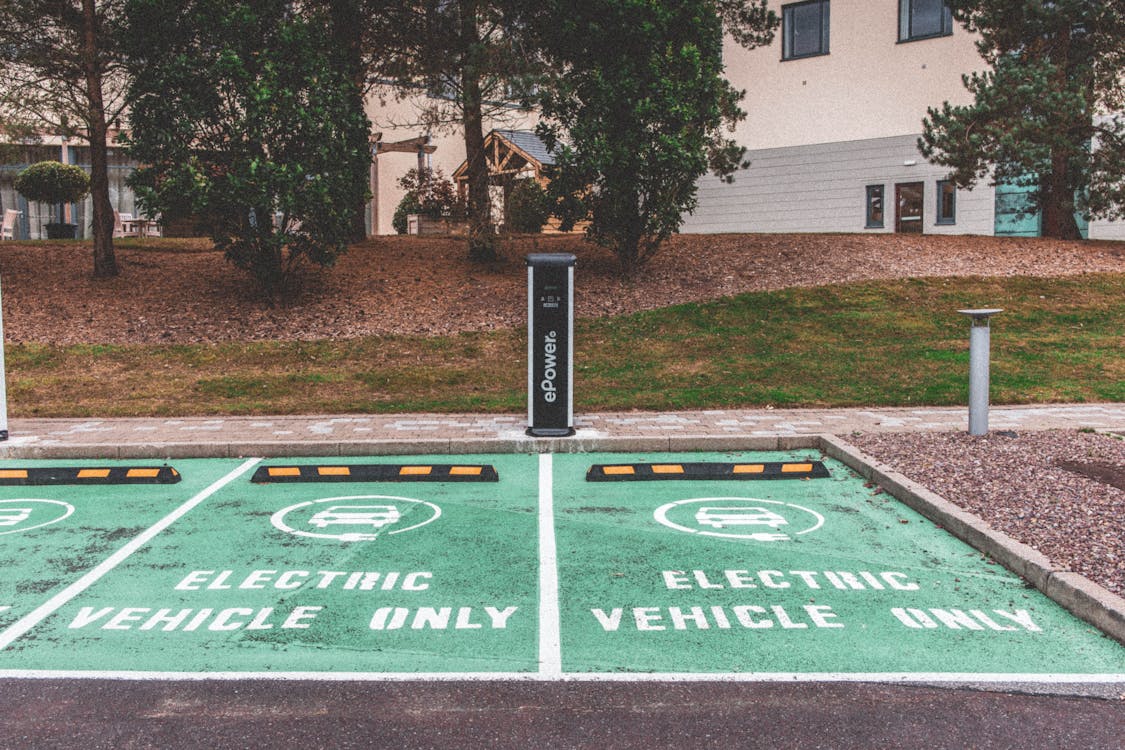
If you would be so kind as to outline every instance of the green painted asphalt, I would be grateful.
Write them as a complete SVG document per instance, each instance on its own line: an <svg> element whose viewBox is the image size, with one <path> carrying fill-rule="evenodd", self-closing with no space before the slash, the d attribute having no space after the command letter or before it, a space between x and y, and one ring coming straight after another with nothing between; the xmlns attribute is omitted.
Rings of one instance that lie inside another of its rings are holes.
<svg viewBox="0 0 1125 750"><path fill-rule="evenodd" d="M711 674L1124 675L1125 649L837 463L812 451L772 453L424 456L351 459L353 464L488 464L497 468L499 482L250 482L259 466L324 466L326 478L340 479L342 460L173 460L183 480L173 485L0 487L0 675L51 671L73 674L322 674L577 677L634 673ZM678 462L802 462L823 460L829 478L738 481L587 482L590 465L647 462L672 477ZM147 465L151 462L11 461L0 467Z"/></svg>
<svg viewBox="0 0 1125 750"><path fill-rule="evenodd" d="M600 671L826 673L877 672L954 673L1120 673L1125 670L1125 650L1075 618L1027 584L885 494L878 492L841 464L824 458L830 478L793 481L587 484L578 479L595 456L559 456L555 458L557 532L563 628L563 669L570 672ZM821 459L815 451L802 454L716 455L709 461ZM664 462L703 460L695 454L659 457ZM655 459L639 455L613 457L618 462Z"/></svg>
<svg viewBox="0 0 1125 750"><path fill-rule="evenodd" d="M497 456L488 459L506 479L503 493L493 484L251 484L247 475L210 497L0 656L4 668L148 671L317 671L459 672L524 671L536 669L536 578L528 573L536 568L536 479L525 457ZM78 538L63 540L67 546L92 546L91 538L105 538L111 519L128 519L133 530L132 508L102 494L94 501L75 500ZM231 469L232 462L184 461L174 464L184 476L212 482ZM42 539L34 552L51 557L64 556L42 528L29 532ZM77 512L91 504L105 521L92 524ZM378 527L392 513L399 519ZM415 457L413 464L440 460Z"/></svg>
<svg viewBox="0 0 1125 750"><path fill-rule="evenodd" d="M4 572L0 583L0 626L5 628L56 594L221 476L238 466L238 461L218 461L194 462L180 483L168 485L60 486L0 486L0 559ZM115 462L70 460L66 461L5 461L3 467L97 467L126 464ZM161 466L161 462L131 462L127 465Z"/></svg>

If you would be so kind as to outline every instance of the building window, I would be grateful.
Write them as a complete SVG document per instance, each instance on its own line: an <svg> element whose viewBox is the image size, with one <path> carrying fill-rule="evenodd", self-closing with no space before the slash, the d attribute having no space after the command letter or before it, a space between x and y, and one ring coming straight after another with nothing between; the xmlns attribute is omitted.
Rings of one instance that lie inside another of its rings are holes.
<svg viewBox="0 0 1125 750"><path fill-rule="evenodd" d="M900 31L899 36L900 42L943 36L952 34L952 11L948 0L899 0Z"/></svg>
<svg viewBox="0 0 1125 750"><path fill-rule="evenodd" d="M814 0L810 2L796 3L782 7L782 18L783 60L788 60L829 54L829 0Z"/></svg>
<svg viewBox="0 0 1125 750"><path fill-rule="evenodd" d="M884 185L879 185L868 185L866 188L866 228L884 228Z"/></svg>
<svg viewBox="0 0 1125 750"><path fill-rule="evenodd" d="M956 188L953 182L946 180L941 180L937 182L937 211L936 224L941 225L951 225L956 223Z"/></svg>

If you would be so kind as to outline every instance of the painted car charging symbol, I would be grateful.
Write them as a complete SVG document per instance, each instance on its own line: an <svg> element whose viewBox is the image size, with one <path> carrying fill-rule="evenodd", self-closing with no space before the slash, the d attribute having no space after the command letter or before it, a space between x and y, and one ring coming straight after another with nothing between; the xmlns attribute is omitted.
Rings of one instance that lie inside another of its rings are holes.
<svg viewBox="0 0 1125 750"><path fill-rule="evenodd" d="M383 535L395 535L423 527L441 516L441 509L433 503L405 497L376 495L334 497L299 503L279 510L271 516L271 524L279 530L295 536L351 542L375 540ZM361 501L375 501L366 504Z"/></svg>
<svg viewBox="0 0 1125 750"><path fill-rule="evenodd" d="M20 499L0 500L0 535L21 533L57 523L74 513L74 507L68 503L55 500L35 498L18 498Z"/></svg>
<svg viewBox="0 0 1125 750"><path fill-rule="evenodd" d="M333 506L312 516L309 520L308 524L321 529L337 525L360 525L378 529L395 524L401 519L402 515L395 505L371 505L369 506Z"/></svg>
<svg viewBox="0 0 1125 750"><path fill-rule="evenodd" d="M697 523L717 529L724 529L729 527L762 525L776 528L789 523L783 516L760 507L703 507L695 515Z"/></svg>
<svg viewBox="0 0 1125 750"><path fill-rule="evenodd" d="M0 508L0 527L14 526L26 520L31 516L33 509L24 507L12 507L8 508Z"/></svg>
<svg viewBox="0 0 1125 750"><path fill-rule="evenodd" d="M654 512L654 519L664 526L681 532L706 536L767 542L789 541L820 528L826 519L818 513L802 506L778 501L744 497L710 497L686 499L665 504Z"/></svg>

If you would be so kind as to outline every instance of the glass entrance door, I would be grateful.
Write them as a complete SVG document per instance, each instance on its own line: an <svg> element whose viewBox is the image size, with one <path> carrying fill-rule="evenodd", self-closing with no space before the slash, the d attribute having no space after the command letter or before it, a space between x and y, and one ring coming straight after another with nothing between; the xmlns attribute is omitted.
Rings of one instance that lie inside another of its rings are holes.
<svg viewBox="0 0 1125 750"><path fill-rule="evenodd" d="M895 231L901 233L914 233L921 234L923 230L923 215L924 183L920 182L912 183L899 183L895 185L896 207L896 216Z"/></svg>

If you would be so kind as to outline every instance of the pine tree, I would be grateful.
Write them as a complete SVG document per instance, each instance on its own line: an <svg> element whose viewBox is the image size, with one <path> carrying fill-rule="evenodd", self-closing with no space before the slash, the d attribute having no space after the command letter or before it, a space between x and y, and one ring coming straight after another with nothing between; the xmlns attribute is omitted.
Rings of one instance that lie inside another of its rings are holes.
<svg viewBox="0 0 1125 750"><path fill-rule="evenodd" d="M1125 3L1119 0L949 0L955 17L970 31L979 35L977 47L990 69L962 77L974 100L970 105L929 108L919 148L933 162L951 168L951 180L964 189L987 177L994 184L1008 183L1029 187L1033 210L1041 211L1043 236L1070 239L1080 236L1074 216L1076 211L1095 219L1125 217L1125 94L1121 72L1125 64Z"/></svg>
<svg viewBox="0 0 1125 750"><path fill-rule="evenodd" d="M422 0L400 4L377 20L377 35L383 44L383 54L375 65L375 75L385 80L400 98L426 92L430 97L418 125L462 133L466 150L470 259L489 262L497 257L489 196L489 168L484 146L486 124L500 122L514 114L524 115L531 80L538 74L541 55L529 45L526 30L518 19L526 3L516 0Z"/></svg>

